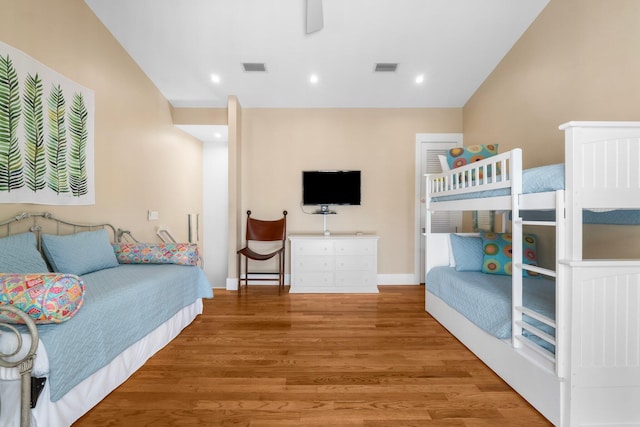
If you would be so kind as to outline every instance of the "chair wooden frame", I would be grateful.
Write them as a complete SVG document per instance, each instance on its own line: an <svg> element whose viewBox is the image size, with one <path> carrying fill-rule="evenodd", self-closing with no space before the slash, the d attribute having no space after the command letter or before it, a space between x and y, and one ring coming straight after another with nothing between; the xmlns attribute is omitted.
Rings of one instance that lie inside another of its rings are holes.
<svg viewBox="0 0 640 427"><path fill-rule="evenodd" d="M256 219L251 217L251 211L247 210L247 216L245 242L245 246L241 249L237 251L238 291L238 297L241 293L243 280L244 280L246 290L250 281L273 281L272 277L259 277L266 275L278 274L278 291L280 295L283 292L284 288L286 229L286 221L287 211L283 210L283 216L281 219L268 221ZM249 271L249 259L257 261L265 261L273 258L278 255L278 271ZM258 252L250 247L250 241L259 242L276 242L280 241L281 245L271 252L265 253ZM241 259L243 255L245 257L244 268L245 274L243 279L241 266L242 264ZM252 274L257 276L249 278Z"/></svg>

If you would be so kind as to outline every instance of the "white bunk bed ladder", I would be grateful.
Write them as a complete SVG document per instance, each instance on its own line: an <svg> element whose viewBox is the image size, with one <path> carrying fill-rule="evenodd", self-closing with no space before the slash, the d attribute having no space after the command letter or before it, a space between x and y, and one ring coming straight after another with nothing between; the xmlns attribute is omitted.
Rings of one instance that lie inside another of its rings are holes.
<svg viewBox="0 0 640 427"><path fill-rule="evenodd" d="M564 311L559 309L567 297L567 290L566 281L558 277L561 273L557 259L564 259L565 253L565 247L563 238L565 226L564 191L556 191L556 216L555 221L524 221L520 219L514 221L514 227L529 225L556 227L556 261L555 270L548 269L521 263L518 267L523 270L535 272L556 279L556 297L555 320L541 314L521 304L514 307L514 323L518 329L514 328L513 340L516 347L522 347L526 348L530 356L548 369L554 372L558 377L563 378L565 374L566 363L563 352L566 346L558 344L565 339L565 332L563 328L565 324ZM555 330L555 335L551 335L540 329L522 320L523 314L551 327ZM556 348L554 353L550 351L522 335L523 330Z"/></svg>
<svg viewBox="0 0 640 427"><path fill-rule="evenodd" d="M523 310L523 283L522 279L523 269L523 253L522 249L523 227L519 206L519 196L522 192L521 174L514 174L511 177L511 209L512 221L511 225L512 243L512 345L517 348L522 348L523 342L518 338L522 336ZM514 170L522 170L522 164L521 153L510 160L515 163L511 165Z"/></svg>

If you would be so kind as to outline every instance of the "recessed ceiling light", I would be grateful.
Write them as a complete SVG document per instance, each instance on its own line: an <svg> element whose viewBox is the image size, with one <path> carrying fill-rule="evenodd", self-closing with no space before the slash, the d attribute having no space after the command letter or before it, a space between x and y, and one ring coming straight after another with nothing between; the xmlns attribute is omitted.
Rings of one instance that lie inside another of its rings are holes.
<svg viewBox="0 0 640 427"><path fill-rule="evenodd" d="M418 84L420 84L424 82L424 78L425 78L424 74L421 74L416 77L415 82Z"/></svg>
<svg viewBox="0 0 640 427"><path fill-rule="evenodd" d="M309 79L310 83L315 84L317 84L319 80L318 75L312 73Z"/></svg>
<svg viewBox="0 0 640 427"><path fill-rule="evenodd" d="M223 135L219 132L216 132L214 135L214 136L216 139L220 139L222 136Z"/></svg>
<svg viewBox="0 0 640 427"><path fill-rule="evenodd" d="M210 77L212 82L218 84L216 83L220 83L220 76L219 76L216 74L211 74Z"/></svg>

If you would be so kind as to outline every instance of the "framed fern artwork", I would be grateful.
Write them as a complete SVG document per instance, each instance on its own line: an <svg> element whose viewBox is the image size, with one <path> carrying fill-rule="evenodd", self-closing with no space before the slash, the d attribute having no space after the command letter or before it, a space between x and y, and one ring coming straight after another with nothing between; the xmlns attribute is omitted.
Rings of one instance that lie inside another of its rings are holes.
<svg viewBox="0 0 640 427"><path fill-rule="evenodd" d="M0 42L0 203L31 203L53 205L89 205L95 203L94 174L94 92L57 73L19 50Z"/></svg>

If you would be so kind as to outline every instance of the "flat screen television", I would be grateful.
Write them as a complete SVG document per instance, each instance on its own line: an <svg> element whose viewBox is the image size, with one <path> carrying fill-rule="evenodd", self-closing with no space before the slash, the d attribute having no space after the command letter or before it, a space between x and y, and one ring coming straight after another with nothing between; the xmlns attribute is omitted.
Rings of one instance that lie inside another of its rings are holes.
<svg viewBox="0 0 640 427"><path fill-rule="evenodd" d="M361 205L361 172L356 170L340 171L321 171L302 171L303 205Z"/></svg>

